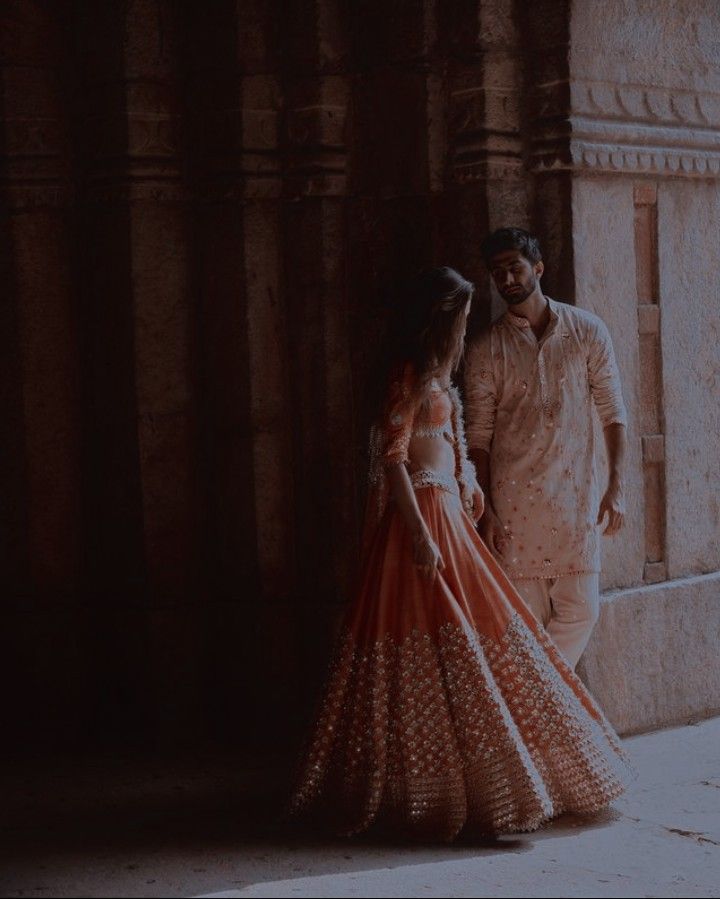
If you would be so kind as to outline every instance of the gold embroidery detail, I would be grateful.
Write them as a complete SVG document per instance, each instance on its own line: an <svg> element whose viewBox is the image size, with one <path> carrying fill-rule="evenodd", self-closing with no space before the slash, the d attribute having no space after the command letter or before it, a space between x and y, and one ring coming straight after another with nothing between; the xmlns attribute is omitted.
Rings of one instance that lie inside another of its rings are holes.
<svg viewBox="0 0 720 899"><path fill-rule="evenodd" d="M564 811L589 813L606 806L635 774L611 726L544 633L536 637L516 612L503 635L492 637L452 623L441 626L437 639L415 630L398 645L390 635L366 647L347 634L339 645L324 699L311 734L288 814L306 814L332 825L335 830L349 835L363 831L378 821L398 831L424 838L451 840L466 825L487 833L530 831ZM593 708L591 716L582 705L579 695Z"/></svg>

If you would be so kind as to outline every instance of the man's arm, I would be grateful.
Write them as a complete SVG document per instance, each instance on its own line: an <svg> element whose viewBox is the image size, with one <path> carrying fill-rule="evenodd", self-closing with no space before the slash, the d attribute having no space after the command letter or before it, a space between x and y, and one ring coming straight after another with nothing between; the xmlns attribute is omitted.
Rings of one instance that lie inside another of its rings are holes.
<svg viewBox="0 0 720 899"><path fill-rule="evenodd" d="M484 510L480 523L480 529L486 542L493 545L497 551L501 551L505 543L504 531L492 507L490 496L490 449L495 425L497 396L493 369L490 332L479 338L468 353L465 371L465 384L468 443L468 453L475 467L477 480L485 496Z"/></svg>
<svg viewBox="0 0 720 899"><path fill-rule="evenodd" d="M478 482L485 495L485 502L483 514L480 520L480 531L486 543L493 546L497 552L502 553L505 547L507 538L504 528L492 506L490 495L490 455L488 451L477 448L468 450L476 469Z"/></svg>
<svg viewBox="0 0 720 899"><path fill-rule="evenodd" d="M609 471L608 486L600 502L598 522L599 525L607 514L608 521L603 533L610 535L617 533L623 525L625 509L624 498L624 467L626 443L626 429L627 415L622 395L619 373L609 332L603 320L597 319L589 350L588 369L590 388L603 428Z"/></svg>
<svg viewBox="0 0 720 899"><path fill-rule="evenodd" d="M607 513L608 521L603 533L607 535L612 535L618 532L624 524L625 509L624 490L624 464L627 440L626 435L626 426L618 421L605 426L603 430L604 435L609 469L608 486L600 504L598 518L599 525Z"/></svg>
<svg viewBox="0 0 720 899"><path fill-rule="evenodd" d="M475 447L468 450L469 455L475 467L477 480L487 499L489 495L490 487L490 456L488 451ZM486 498L486 505L488 501Z"/></svg>

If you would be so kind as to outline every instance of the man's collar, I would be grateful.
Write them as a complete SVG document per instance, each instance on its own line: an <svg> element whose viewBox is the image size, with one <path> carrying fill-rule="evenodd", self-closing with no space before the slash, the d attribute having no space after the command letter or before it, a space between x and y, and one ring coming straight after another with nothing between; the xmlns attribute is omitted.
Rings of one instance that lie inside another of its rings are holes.
<svg viewBox="0 0 720 899"><path fill-rule="evenodd" d="M559 318L559 315L556 301L546 295L543 295L547 303L547 307L550 314L550 319L546 333L554 328ZM512 325L524 329L530 329L531 325L528 319L512 312L508 309L505 315L505 320Z"/></svg>

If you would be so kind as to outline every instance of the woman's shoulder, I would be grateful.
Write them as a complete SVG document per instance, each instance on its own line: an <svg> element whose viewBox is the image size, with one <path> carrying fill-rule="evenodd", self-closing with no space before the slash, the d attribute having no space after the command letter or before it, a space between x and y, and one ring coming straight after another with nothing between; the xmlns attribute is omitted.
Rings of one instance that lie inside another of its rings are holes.
<svg viewBox="0 0 720 899"><path fill-rule="evenodd" d="M418 385L418 378L416 366L411 360L398 360L391 367L388 380L391 387L399 388L408 395L414 392Z"/></svg>

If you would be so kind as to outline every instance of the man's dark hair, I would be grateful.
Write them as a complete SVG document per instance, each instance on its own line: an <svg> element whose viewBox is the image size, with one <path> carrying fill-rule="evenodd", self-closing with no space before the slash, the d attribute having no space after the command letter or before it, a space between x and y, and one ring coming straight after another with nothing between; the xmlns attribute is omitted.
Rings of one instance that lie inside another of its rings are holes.
<svg viewBox="0 0 720 899"><path fill-rule="evenodd" d="M539 242L535 236L520 228L514 227L505 227L494 231L484 239L481 245L481 251L486 264L489 265L492 258L499 253L510 250L517 250L532 264L539 262L542 257Z"/></svg>

